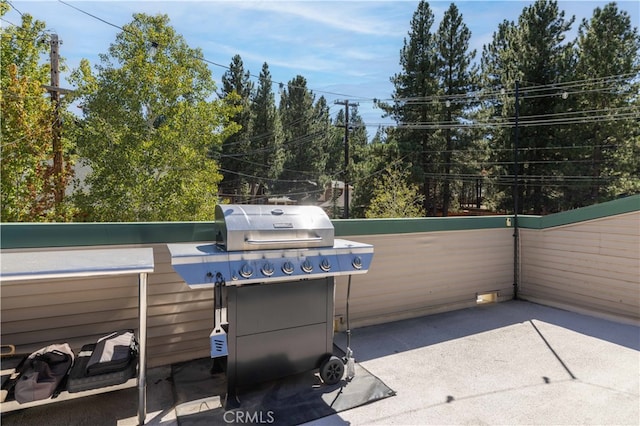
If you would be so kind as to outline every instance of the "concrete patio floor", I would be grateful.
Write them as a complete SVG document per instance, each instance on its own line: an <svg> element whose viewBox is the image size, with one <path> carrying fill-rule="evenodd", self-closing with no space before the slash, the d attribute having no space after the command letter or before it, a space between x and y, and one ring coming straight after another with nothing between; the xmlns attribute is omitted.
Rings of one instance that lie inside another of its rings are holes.
<svg viewBox="0 0 640 426"><path fill-rule="evenodd" d="M310 423L316 425L354 424L402 424L465 425L469 424L606 425L640 425L640 328L520 301L512 301L360 329L353 332L352 343L358 362L397 392L397 396Z"/></svg>
<svg viewBox="0 0 640 426"><path fill-rule="evenodd" d="M351 345L358 363L397 392L394 396L311 422L306 425L444 425L490 424L497 425L640 425L640 327L615 322L521 301L511 301L353 330ZM43 406L3 415L2 425L133 425L137 423L136 410L137 401L136 388ZM149 369L148 384L147 423L155 425L176 425L176 421L170 367ZM341 334L334 339L338 346L345 348L345 335Z"/></svg>

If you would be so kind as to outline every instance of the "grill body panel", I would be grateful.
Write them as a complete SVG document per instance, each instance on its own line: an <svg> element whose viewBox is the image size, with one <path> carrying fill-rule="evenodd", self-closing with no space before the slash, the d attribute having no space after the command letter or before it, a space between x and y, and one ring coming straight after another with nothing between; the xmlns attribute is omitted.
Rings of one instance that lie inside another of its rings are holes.
<svg viewBox="0 0 640 426"><path fill-rule="evenodd" d="M227 293L229 329L228 335L229 355L227 362L228 391L232 393L237 389L243 389L255 384L318 368L323 359L332 352L333 338L334 278L329 277L302 282L293 282L252 286L229 287Z"/></svg>

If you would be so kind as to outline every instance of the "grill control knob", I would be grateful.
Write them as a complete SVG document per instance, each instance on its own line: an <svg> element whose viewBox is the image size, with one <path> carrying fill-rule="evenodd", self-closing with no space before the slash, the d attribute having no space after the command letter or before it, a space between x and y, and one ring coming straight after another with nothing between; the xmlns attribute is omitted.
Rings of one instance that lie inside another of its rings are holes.
<svg viewBox="0 0 640 426"><path fill-rule="evenodd" d="M313 266L309 259L305 259L302 263L301 268L305 273L309 273L312 272L313 268Z"/></svg>
<svg viewBox="0 0 640 426"><path fill-rule="evenodd" d="M274 272L274 267L272 263L268 262L267 262L262 266L261 270L262 274L268 277L270 277Z"/></svg>
<svg viewBox="0 0 640 426"><path fill-rule="evenodd" d="M285 274L290 275L294 272L294 266L290 261L287 261L283 264L282 269L282 270Z"/></svg>
<svg viewBox="0 0 640 426"><path fill-rule="evenodd" d="M245 263L241 268L240 267L239 274L244 278L248 278L252 276L253 274L253 270L250 265Z"/></svg>
<svg viewBox="0 0 640 426"><path fill-rule="evenodd" d="M356 269L360 270L362 267L362 259L358 256L356 256L352 261L352 266Z"/></svg>
<svg viewBox="0 0 640 426"><path fill-rule="evenodd" d="M328 258L323 258L320 264L320 268L325 272L328 272L331 268L331 264Z"/></svg>

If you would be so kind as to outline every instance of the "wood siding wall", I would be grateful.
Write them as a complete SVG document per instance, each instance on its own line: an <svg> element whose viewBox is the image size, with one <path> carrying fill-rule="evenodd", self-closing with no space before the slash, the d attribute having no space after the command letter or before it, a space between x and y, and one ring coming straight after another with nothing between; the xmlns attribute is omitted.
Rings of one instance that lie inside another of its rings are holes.
<svg viewBox="0 0 640 426"><path fill-rule="evenodd" d="M351 326L356 327L462 308L475 305L477 293L498 291L502 299L512 297L513 250L511 229L486 229L480 230L358 236L350 239L373 244L375 248L373 264L367 274L353 276L350 301ZM76 349L113 330L138 327L138 296L137 275L127 276L66 280L28 281L12 283L3 282L1 288L2 344L15 344L20 352L29 352L51 343L68 342ZM148 275L148 365L152 367L209 356L208 336L213 326L213 290L190 290L171 267L169 253L165 244L145 245L154 249L155 272ZM347 278L339 278L336 292L336 317L344 319L347 284ZM141 247L141 244L117 247Z"/></svg>
<svg viewBox="0 0 640 426"><path fill-rule="evenodd" d="M358 327L475 306L477 293L499 292L499 300L511 299L513 294L513 230L506 229L495 229L380 235L352 237L356 240L374 245L375 251L373 262L367 275L352 275L350 305L350 327ZM341 277L337 279L336 296L336 317L344 319L348 278Z"/></svg>
<svg viewBox="0 0 640 426"><path fill-rule="evenodd" d="M631 321L637 323L640 319L640 213L639 211L599 219L545 229L522 229L520 234L521 252L520 295L529 300L556 305Z"/></svg>

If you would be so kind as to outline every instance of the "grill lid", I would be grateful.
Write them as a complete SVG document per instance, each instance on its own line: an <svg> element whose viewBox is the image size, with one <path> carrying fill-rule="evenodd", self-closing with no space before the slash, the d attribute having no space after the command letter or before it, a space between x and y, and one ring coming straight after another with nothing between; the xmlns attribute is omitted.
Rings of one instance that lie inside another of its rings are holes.
<svg viewBox="0 0 640 426"><path fill-rule="evenodd" d="M229 251L240 251L274 249L329 247L334 245L334 228L326 213L318 206L283 206L261 205L229 205L217 205L215 209L215 220L219 229L215 242Z"/></svg>

